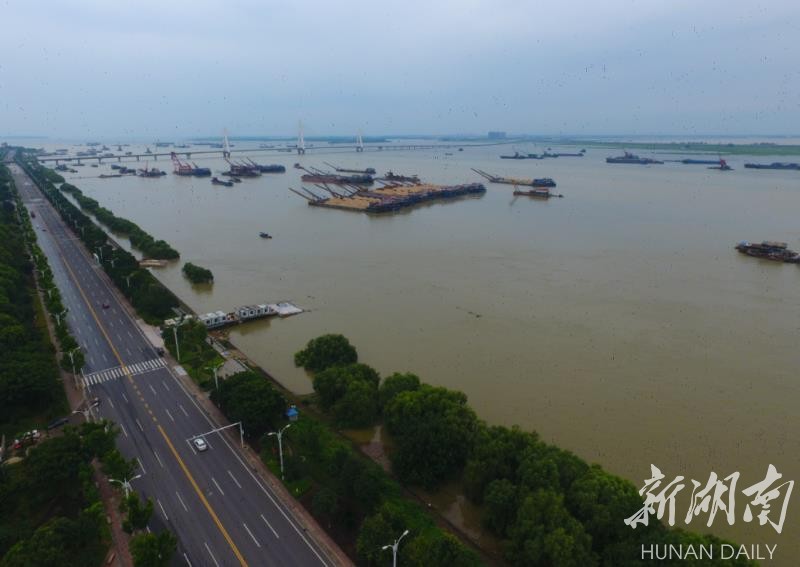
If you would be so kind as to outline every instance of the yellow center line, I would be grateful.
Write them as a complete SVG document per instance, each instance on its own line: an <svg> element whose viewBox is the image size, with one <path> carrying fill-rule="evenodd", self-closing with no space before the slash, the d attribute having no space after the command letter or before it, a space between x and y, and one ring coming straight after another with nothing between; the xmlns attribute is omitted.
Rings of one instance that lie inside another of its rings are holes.
<svg viewBox="0 0 800 567"><path fill-rule="evenodd" d="M247 567L247 563L212 507L205 497L187 466L181 458L167 434L159 424L157 427L188 480L211 516L213 520L242 566ZM73 281L78 289L98 327L108 343L123 372L136 389L143 403L144 399L133 381L131 374L109 337L65 257L63 253L60 253L61 258ZM59 242L54 238L57 248L61 248Z"/></svg>

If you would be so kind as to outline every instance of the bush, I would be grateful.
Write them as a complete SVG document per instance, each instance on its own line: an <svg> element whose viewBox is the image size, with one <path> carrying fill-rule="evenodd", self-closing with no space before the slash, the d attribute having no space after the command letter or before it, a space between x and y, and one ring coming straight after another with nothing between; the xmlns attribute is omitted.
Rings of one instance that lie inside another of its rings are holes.
<svg viewBox="0 0 800 567"><path fill-rule="evenodd" d="M207 269L189 262L184 264L182 270L183 274L194 284L209 283L213 283L213 275L211 271Z"/></svg>
<svg viewBox="0 0 800 567"><path fill-rule="evenodd" d="M327 334L308 341L306 348L296 353L294 358L296 366L302 367L311 372L320 372L332 366L352 364L358 361L357 351L342 334Z"/></svg>

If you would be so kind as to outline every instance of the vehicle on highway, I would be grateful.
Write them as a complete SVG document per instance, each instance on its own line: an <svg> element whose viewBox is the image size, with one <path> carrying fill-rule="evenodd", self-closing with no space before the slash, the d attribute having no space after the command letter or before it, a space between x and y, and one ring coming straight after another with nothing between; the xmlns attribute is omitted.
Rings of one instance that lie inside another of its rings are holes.
<svg viewBox="0 0 800 567"><path fill-rule="evenodd" d="M165 355L165 352L163 348L159 347L157 347L156 350L157 354L162 357Z"/></svg>
<svg viewBox="0 0 800 567"><path fill-rule="evenodd" d="M193 440L193 443L196 449L201 452L205 451L208 449L208 445L202 437L198 437Z"/></svg>
<svg viewBox="0 0 800 567"><path fill-rule="evenodd" d="M103 302L102 304L102 308L104 309L108 309L110 306L111 305L107 302Z"/></svg>

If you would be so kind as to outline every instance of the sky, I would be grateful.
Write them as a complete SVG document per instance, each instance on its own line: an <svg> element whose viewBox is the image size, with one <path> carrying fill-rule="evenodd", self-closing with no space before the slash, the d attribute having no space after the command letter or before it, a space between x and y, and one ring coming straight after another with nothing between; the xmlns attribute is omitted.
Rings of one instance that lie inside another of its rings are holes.
<svg viewBox="0 0 800 567"><path fill-rule="evenodd" d="M797 135L800 131L800 4L797 0L749 1L622 0L537 2L520 0L356 0L318 1L224 0L50 1L0 0L0 135L40 135L54 138L175 139L211 135L293 135L302 121L306 135L483 134L490 130L547 135Z"/></svg>

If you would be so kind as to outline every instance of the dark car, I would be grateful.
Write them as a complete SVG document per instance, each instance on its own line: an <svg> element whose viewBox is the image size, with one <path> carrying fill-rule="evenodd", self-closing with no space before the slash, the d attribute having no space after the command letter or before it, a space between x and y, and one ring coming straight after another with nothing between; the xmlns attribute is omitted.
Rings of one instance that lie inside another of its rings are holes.
<svg viewBox="0 0 800 567"><path fill-rule="evenodd" d="M102 308L104 309L108 309L110 306L111 305L107 302L103 302L102 304Z"/></svg>

